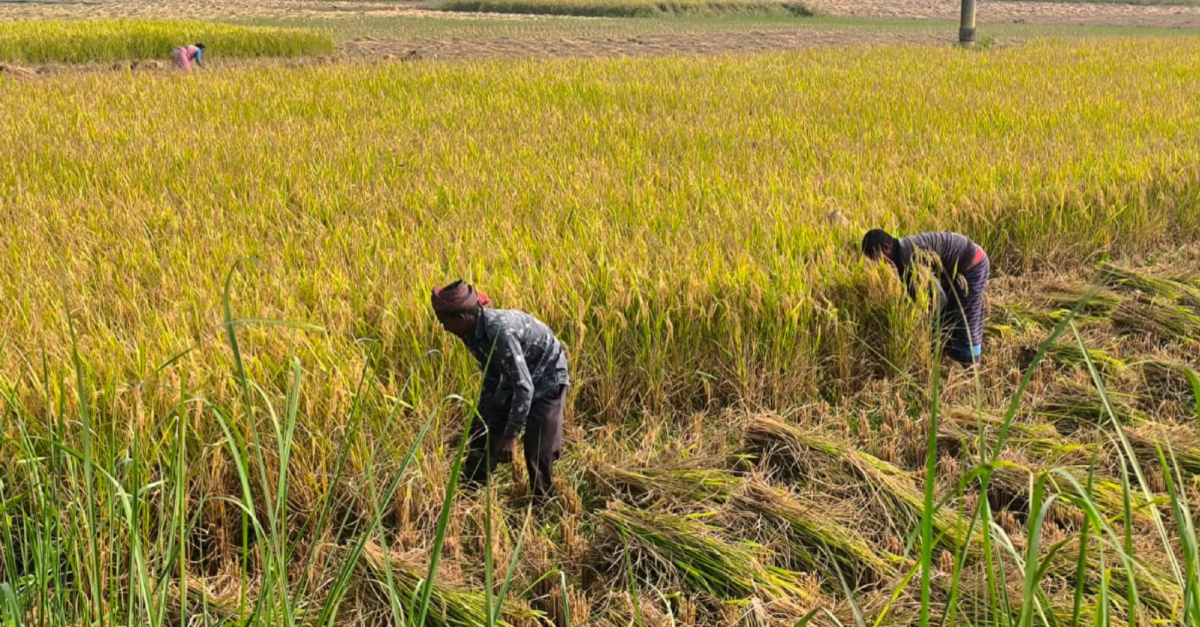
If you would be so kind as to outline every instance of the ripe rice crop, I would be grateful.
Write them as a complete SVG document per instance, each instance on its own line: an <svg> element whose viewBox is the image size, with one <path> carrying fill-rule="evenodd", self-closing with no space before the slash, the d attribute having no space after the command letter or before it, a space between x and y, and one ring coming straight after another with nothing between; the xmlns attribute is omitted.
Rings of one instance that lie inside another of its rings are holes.
<svg viewBox="0 0 1200 627"><path fill-rule="evenodd" d="M393 372L408 372L429 348L447 349L439 392L463 390L471 364L434 326L426 300L430 285L462 274L490 291L499 306L526 308L546 320L567 342L586 406L617 416L632 406L675 407L716 400L781 398L811 392L820 372L868 375L849 365L877 360L872 348L903 370L924 352L911 350L912 322L876 303L895 289L892 277L864 269L854 247L863 228L881 223L903 231L950 227L968 233L989 250L999 271L1057 262L1065 269L1099 249L1131 253L1188 239L1200 231L1200 217L1190 204L1198 184L1200 104L1186 94L1200 67L1200 43L1172 40L1034 45L979 54L926 48L825 51L743 58L572 61L238 70L187 83L170 76L139 76L135 81L104 74L58 77L6 90L0 113L11 124L0 138L0 204L11 225L0 234L3 249L60 252L3 257L0 267L13 281L0 311L9 326L4 372L21 372L24 354L45 348L52 363L66 362L65 313L73 311L80 327L82 355L100 380L150 381L159 365L195 345L211 347L220 315L215 300L230 264L242 256L260 260L233 283L239 312L318 324L324 334L246 330L255 350L249 367L270 369L296 350L305 363L333 365L356 357L355 338L373 337ZM206 390L226 371L218 351L196 350L181 358ZM831 226L820 216L840 207L855 227ZM329 384L352 389L352 376L338 367ZM698 370L728 383L706 390ZM60 277L72 277L65 306ZM1088 86L1107 94L1096 102Z"/></svg>
<svg viewBox="0 0 1200 627"><path fill-rule="evenodd" d="M859 624L897 625L1195 624L1200 617L1200 554L1192 514L1200 506L1194 304L1200 186L1200 41L1167 39L1037 42L1006 49L867 48L725 58L241 67L194 76L83 72L17 82L1 76L0 253L0 624L301 625L596 625ZM428 288L461 275L478 283L500 307L524 308L548 322L567 346L574 380L556 502L545 511L527 509L522 464L502 468L491 488L464 493L456 447L478 382L475 364L428 312ZM908 302L891 269L862 262L860 233L878 224L900 231L955 228L981 242L995 263L994 312L1009 322L974 372L937 362L924 304ZM1088 305L1098 252L1121 262Z"/></svg>
<svg viewBox="0 0 1200 627"><path fill-rule="evenodd" d="M287 57L333 53L334 41L327 35L310 30L231 25L197 21L147 20L81 20L77 21L33 21L0 23L0 61L24 63L79 63L154 59L169 60L173 47L202 41L207 47L206 56L210 58Z"/></svg>

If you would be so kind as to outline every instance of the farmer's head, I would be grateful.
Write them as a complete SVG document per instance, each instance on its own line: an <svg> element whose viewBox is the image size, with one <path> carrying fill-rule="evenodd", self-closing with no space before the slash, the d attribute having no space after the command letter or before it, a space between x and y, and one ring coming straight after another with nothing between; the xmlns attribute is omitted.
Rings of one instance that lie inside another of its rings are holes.
<svg viewBox="0 0 1200 627"><path fill-rule="evenodd" d="M206 49L206 47L204 43L194 43L195 47L202 51Z"/></svg>
<svg viewBox="0 0 1200 627"><path fill-rule="evenodd" d="M864 255L873 260L878 260L882 258L890 259L897 241L898 240L882 229L872 229L865 234L862 243L862 250Z"/></svg>
<svg viewBox="0 0 1200 627"><path fill-rule="evenodd" d="M489 305L490 301L486 295L478 291L473 287L460 279L444 287L434 288L431 294L431 304L439 322L446 331L464 339L474 332L480 308Z"/></svg>

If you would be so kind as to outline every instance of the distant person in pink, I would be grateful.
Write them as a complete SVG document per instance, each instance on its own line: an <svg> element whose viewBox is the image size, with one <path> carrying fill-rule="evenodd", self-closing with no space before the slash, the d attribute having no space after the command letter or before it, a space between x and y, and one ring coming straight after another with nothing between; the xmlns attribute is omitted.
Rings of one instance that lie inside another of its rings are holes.
<svg viewBox="0 0 1200 627"><path fill-rule="evenodd" d="M186 72L190 71L193 60L197 66L203 67L202 60L202 55L205 49L205 44L201 43L197 43L192 45L176 47L172 52L172 60L178 68Z"/></svg>

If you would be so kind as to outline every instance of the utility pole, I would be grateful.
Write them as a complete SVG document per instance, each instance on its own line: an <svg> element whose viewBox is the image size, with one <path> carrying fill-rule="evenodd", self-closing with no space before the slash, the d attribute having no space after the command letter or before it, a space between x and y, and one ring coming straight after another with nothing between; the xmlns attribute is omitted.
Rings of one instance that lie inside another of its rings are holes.
<svg viewBox="0 0 1200 627"><path fill-rule="evenodd" d="M976 41L976 0L962 0L961 7L959 38L960 45L965 46L973 46Z"/></svg>

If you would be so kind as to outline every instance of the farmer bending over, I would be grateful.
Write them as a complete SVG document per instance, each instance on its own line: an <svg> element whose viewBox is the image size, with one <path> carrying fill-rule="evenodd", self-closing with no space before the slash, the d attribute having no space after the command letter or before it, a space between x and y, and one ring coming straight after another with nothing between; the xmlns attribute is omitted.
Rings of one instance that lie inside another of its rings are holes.
<svg viewBox="0 0 1200 627"><path fill-rule="evenodd" d="M906 285L910 296L915 298L918 287L913 265L923 253L928 256L937 274L939 286L947 297L945 303L940 303L942 328L949 333L948 355L960 363L972 364L979 361L982 351L982 338L985 309L985 294L990 272L990 263L985 251L966 236L951 232L928 232L897 239L882 229L873 229L864 236L862 244L863 253L872 260L885 259L894 267Z"/></svg>
<svg viewBox="0 0 1200 627"><path fill-rule="evenodd" d="M202 55L206 47L204 43L197 43L192 45L178 47L173 50L171 56L174 63L178 68L186 72L190 72L191 68L191 63L194 61L197 66L203 67L202 60Z"/></svg>
<svg viewBox="0 0 1200 627"><path fill-rule="evenodd" d="M531 490L536 497L545 498L553 495L552 465L559 456L562 443L562 413L569 380L567 361L561 345L548 327L532 316L522 312L487 308L490 300L461 279L449 285L432 290L431 303L439 321L446 330L459 338L480 364L484 377L478 408L480 418L472 422L465 472L468 484L483 485L498 463L511 463L513 442L524 431L524 452Z"/></svg>

